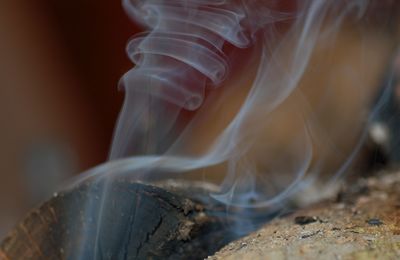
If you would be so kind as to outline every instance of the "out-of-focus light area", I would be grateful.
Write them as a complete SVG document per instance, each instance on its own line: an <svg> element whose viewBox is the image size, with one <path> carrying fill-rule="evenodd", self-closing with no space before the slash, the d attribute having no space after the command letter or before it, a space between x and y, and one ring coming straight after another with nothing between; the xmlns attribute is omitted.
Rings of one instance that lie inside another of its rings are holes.
<svg viewBox="0 0 400 260"><path fill-rule="evenodd" d="M70 1L30 0L2 0L0 4L0 172L0 239L31 208L47 198L72 176L106 160L114 126L123 98L123 93L117 91L117 84L120 76L132 66L125 54L124 50L127 39L137 30L124 13L120 1L76 0Z"/></svg>

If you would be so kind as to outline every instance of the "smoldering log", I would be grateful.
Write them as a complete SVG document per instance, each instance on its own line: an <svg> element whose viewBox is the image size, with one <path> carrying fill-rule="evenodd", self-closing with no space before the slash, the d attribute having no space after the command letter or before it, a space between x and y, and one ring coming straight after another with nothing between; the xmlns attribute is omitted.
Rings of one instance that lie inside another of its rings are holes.
<svg viewBox="0 0 400 260"><path fill-rule="evenodd" d="M121 180L112 182L111 189L114 195L104 216L102 235L96 240L96 220L84 217L87 196L100 196L101 184L85 183L69 191L58 194L38 208L32 211L8 236L0 245L0 259L80 259L96 259L93 254L96 245L102 245L97 248L98 257L102 259L202 259L212 254L233 238L224 225L225 220L214 216L224 210L214 203L214 208L209 208L213 203L201 194L204 184L198 184L173 182L155 186ZM400 172L389 174L384 174L347 184L335 197L274 220L252 234L229 244L208 259L338 259L398 259L400 255ZM82 250L82 238L77 236L79 229L87 233L89 241ZM192 198L188 199L188 194L193 194Z"/></svg>
<svg viewBox="0 0 400 260"><path fill-rule="evenodd" d="M95 214L87 215L87 210L98 210L104 189L105 182L87 182L71 190L57 194L52 198L33 211L13 229L0 245L0 259L203 259L217 250L229 241L230 236L220 216L216 217L214 213L223 209L214 204L212 209L210 201L201 201L203 188L189 183L183 185L192 195L192 199L179 192L181 184L167 185L169 190L150 185L132 182L122 179L111 182L105 204L107 208L101 218ZM87 202L89 197L96 202L90 206Z"/></svg>

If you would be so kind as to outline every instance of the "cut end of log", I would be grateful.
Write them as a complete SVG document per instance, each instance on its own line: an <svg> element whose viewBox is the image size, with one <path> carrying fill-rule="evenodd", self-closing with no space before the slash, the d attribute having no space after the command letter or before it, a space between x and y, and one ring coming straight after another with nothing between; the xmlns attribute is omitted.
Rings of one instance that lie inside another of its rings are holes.
<svg viewBox="0 0 400 260"><path fill-rule="evenodd" d="M69 191L58 194L28 215L7 237L0 246L0 259L150 259L202 259L215 252L229 241L230 236L221 219L209 214L213 209L199 201L154 186L131 182L126 180L118 180L111 183L85 183ZM103 197L103 190L111 191ZM101 211L102 207L106 210Z"/></svg>

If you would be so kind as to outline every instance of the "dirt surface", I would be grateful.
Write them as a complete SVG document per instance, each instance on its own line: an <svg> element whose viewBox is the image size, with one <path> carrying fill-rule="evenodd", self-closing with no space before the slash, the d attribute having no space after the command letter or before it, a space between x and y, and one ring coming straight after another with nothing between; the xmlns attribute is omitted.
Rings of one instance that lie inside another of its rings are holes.
<svg viewBox="0 0 400 260"><path fill-rule="evenodd" d="M296 212L296 213L271 222L255 233L229 244L213 256L209 257L208 260L231 259L250 260L263 259L400 259L400 172L357 181L357 183L350 185L335 198Z"/></svg>

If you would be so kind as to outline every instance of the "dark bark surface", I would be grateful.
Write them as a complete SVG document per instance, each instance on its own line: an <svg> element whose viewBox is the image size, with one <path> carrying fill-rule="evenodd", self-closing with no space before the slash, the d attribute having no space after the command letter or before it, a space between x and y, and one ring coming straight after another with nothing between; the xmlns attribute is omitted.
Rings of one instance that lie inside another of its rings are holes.
<svg viewBox="0 0 400 260"><path fill-rule="evenodd" d="M214 215L215 208L211 209L198 199L190 199L176 191L180 184L170 188L171 192L163 188L122 180L110 182L85 183L69 191L58 194L33 211L12 230L0 246L0 259L203 259L217 250L227 243L230 236L225 230L222 220ZM199 197L199 187L191 188L193 196ZM107 196L101 197L104 190L109 191ZM99 214L103 208L103 214Z"/></svg>

